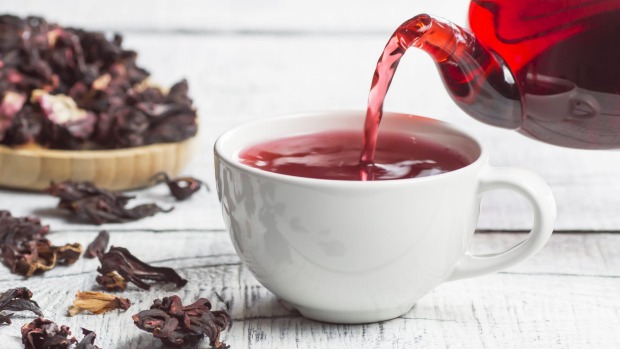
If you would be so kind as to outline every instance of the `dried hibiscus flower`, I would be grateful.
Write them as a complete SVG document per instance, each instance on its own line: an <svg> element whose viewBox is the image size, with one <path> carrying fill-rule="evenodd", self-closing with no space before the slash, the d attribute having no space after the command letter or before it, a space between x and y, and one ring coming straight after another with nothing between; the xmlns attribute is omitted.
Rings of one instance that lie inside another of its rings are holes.
<svg viewBox="0 0 620 349"><path fill-rule="evenodd" d="M11 91L6 91L0 105L0 142L5 138L5 134L9 131L15 117L22 108L26 100L25 94L23 94Z"/></svg>
<svg viewBox="0 0 620 349"><path fill-rule="evenodd" d="M75 263L79 257L82 251L81 245L77 243L60 246L54 246L45 236L49 231L49 226L42 226L39 219L35 217L12 217L9 211L0 211L0 249L3 262L10 268L13 273L29 276L52 269L57 265L69 265Z"/></svg>
<svg viewBox="0 0 620 349"><path fill-rule="evenodd" d="M144 280L173 283L178 287L186 286L187 280L182 278L176 271L171 268L165 267L153 267L141 261L130 253L127 249L120 247L111 247L108 252L99 257L102 266L96 270L102 275L97 276L96 281L105 288L109 290L124 290L128 282L132 282L137 286L143 289L148 290L151 286Z"/></svg>
<svg viewBox="0 0 620 349"><path fill-rule="evenodd" d="M200 190L203 185L209 190L205 183L195 178L187 176L183 177L179 177L171 179L166 173L161 172L154 175L150 180L156 183L165 183L168 187L172 196L173 196L179 201L187 199L195 193Z"/></svg>
<svg viewBox="0 0 620 349"><path fill-rule="evenodd" d="M60 149L76 149L82 147L93 133L97 119L94 113L79 108L73 99L62 94L52 95L42 90L33 90L31 98L32 104L38 107L44 117L41 121L41 129L38 141L41 145L51 148Z"/></svg>
<svg viewBox="0 0 620 349"><path fill-rule="evenodd" d="M0 313L0 324L10 324L12 323L11 318L13 314L11 313L8 314Z"/></svg>
<svg viewBox="0 0 620 349"><path fill-rule="evenodd" d="M131 306L131 302L128 299L108 294L97 292L84 292L78 291L73 302L72 306L70 306L68 312L70 317L84 311L88 311L94 314L101 314L108 311L116 310L117 309L126 310Z"/></svg>
<svg viewBox="0 0 620 349"><path fill-rule="evenodd" d="M66 326L59 326L55 323L49 320L40 317L29 323L24 325L21 329L22 339L22 343L25 344L25 349L64 349L69 348L72 344L78 341L73 337L68 337L71 336L70 328Z"/></svg>
<svg viewBox="0 0 620 349"><path fill-rule="evenodd" d="M30 311L39 316L43 316L43 315L38 305L35 301L31 300L33 293L26 288L22 287L20 288L10 289L0 294L0 323L4 323L11 324L11 316L14 314L9 314L1 313L1 311Z"/></svg>
<svg viewBox="0 0 620 349"><path fill-rule="evenodd" d="M117 34L109 37L102 33L70 28L64 28L46 21L40 17L21 18L9 15L0 15L0 101L0 144L15 145L34 142L53 148L69 149L130 147L163 142L176 142L195 136L197 129L196 112L188 95L187 82L183 80L171 87L166 93L145 83L150 73L136 64L137 52L122 48L122 37Z"/></svg>
<svg viewBox="0 0 620 349"><path fill-rule="evenodd" d="M95 224L127 222L144 218L160 212L170 212L172 208L167 210L160 207L155 204L142 204L129 209L125 207L129 201L136 197L127 195L121 192L112 191L96 187L93 183L86 182L65 181L60 183L52 183L45 191L51 195L60 198L58 205L59 208L66 209L88 222Z"/></svg>
<svg viewBox="0 0 620 349"><path fill-rule="evenodd" d="M76 349L100 349L99 347L94 345L94 342L96 338L96 333L92 331L82 328L82 331L85 336L81 341L77 344Z"/></svg>
<svg viewBox="0 0 620 349"><path fill-rule="evenodd" d="M85 253L84 252L84 257L89 258L94 258L102 255L105 251L109 242L109 233L105 230L101 230L97 236L88 246Z"/></svg>
<svg viewBox="0 0 620 349"><path fill-rule="evenodd" d="M52 321L39 317L30 323L26 324L21 328L22 342L25 346L25 349L67 349L72 347L77 341L76 337L71 336L71 332L69 327L64 325L60 326ZM96 337L96 333L82 328L82 331L85 336L77 345L74 349L101 349L93 344Z"/></svg>
<svg viewBox="0 0 620 349"><path fill-rule="evenodd" d="M177 346L186 345L194 345L207 336L212 347L219 348L229 348L226 344L220 341L220 335L222 331L230 329L232 321L226 310L211 311L212 306L209 300L205 298L200 298L194 303L184 307L180 299L177 295L160 299L156 299L150 309L142 311L132 317L135 325L144 331L151 332L156 338L160 338L164 344Z"/></svg>

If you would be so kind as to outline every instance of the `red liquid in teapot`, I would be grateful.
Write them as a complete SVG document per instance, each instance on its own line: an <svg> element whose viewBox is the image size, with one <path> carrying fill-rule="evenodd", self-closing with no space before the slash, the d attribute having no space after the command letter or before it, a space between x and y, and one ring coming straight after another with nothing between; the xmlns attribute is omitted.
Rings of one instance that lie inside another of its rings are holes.
<svg viewBox="0 0 620 349"><path fill-rule="evenodd" d="M402 133L382 132L378 138L374 162L370 164L360 164L359 157L362 141L359 131L331 131L277 139L254 145L242 150L239 154L240 162L253 167L272 172L301 177L338 180L389 180L430 176L460 169L469 163L466 157L456 151L441 144Z"/></svg>
<svg viewBox="0 0 620 349"><path fill-rule="evenodd" d="M620 0L572 0L552 1L530 0L473 0L470 7L469 20L471 28L478 40L485 46L496 52L503 58L510 69L515 72L527 92L537 84L537 76L553 77L571 81L580 88L593 91L615 94L620 94Z"/></svg>

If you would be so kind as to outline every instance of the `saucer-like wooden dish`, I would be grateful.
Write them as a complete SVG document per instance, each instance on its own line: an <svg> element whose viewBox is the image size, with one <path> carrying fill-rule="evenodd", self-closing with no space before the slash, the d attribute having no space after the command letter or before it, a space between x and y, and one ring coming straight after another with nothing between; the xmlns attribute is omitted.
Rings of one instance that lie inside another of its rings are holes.
<svg viewBox="0 0 620 349"><path fill-rule="evenodd" d="M113 190L125 190L149 186L149 180L155 173L163 171L172 176L177 176L190 159L195 138L173 143L164 143L125 149L76 151L72 150L52 150L33 145L21 147L10 147L0 146L0 186L19 189L32 190L41 190L49 186L51 181L74 180L94 182L98 186Z"/></svg>

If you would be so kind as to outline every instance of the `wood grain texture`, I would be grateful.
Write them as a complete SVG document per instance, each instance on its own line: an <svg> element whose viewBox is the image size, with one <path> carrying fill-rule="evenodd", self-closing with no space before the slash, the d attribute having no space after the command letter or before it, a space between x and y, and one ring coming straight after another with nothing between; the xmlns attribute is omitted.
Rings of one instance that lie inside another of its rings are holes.
<svg viewBox="0 0 620 349"><path fill-rule="evenodd" d="M168 286L156 286L147 292L131 287L120 295L130 299L134 305L126 312L113 312L102 315L83 314L68 318L66 312L77 290L97 290L94 280L98 261L81 259L73 266L55 269L41 277L33 277L27 280L9 273L3 266L0 270L0 290L24 285L33 291L46 316L75 329L83 327L98 331L98 344L103 348L145 349L163 347L148 335L133 327L130 315L149 306L152 299L177 293L187 302L202 296L212 300L215 308L227 308L235 321L231 331L224 333L224 340L234 348L332 348L336 347L371 348L451 347L460 348L617 348L620 344L620 335L617 330L620 323L620 234L556 234L539 254L523 264L499 274L444 284L425 297L405 316L381 323L361 325L334 325L308 320L284 308L269 292L256 282L235 254L227 234L221 231L209 232L112 232L110 244L127 247L142 259L156 265L175 267L190 283L180 291ZM474 249L482 253L504 249L522 240L524 234L483 233L476 236ZM32 318L28 315L17 315L14 326L0 326L0 342L3 349L23 348L19 343L19 326ZM95 237L95 232L58 232L51 235L53 242L80 242L85 244Z"/></svg>
<svg viewBox="0 0 620 349"><path fill-rule="evenodd" d="M124 149L85 151L51 150L38 147L11 148L0 145L0 186L17 189L34 190L41 190L49 186L52 181L59 182L65 180L92 181L99 186L113 190L126 190L140 188L153 184L148 180L157 172L166 172L175 177L184 168L191 157L195 144L195 138L175 143L160 144Z"/></svg>

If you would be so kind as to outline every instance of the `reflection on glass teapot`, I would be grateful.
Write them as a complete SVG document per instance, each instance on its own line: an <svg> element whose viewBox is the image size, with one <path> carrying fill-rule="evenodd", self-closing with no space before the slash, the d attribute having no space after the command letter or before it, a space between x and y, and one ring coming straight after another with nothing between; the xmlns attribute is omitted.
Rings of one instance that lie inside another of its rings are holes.
<svg viewBox="0 0 620 349"><path fill-rule="evenodd" d="M620 0L570 0L556 1L534 0L473 0L470 6L469 21L473 34L447 21L423 14L419 15L404 23L395 33L403 48L417 47L431 55L437 65L445 85L454 101L472 117L492 125L516 130L528 136L549 143L568 147L592 149L620 149Z"/></svg>
<svg viewBox="0 0 620 349"><path fill-rule="evenodd" d="M567 80L545 76L540 75L528 75L524 92L523 101L527 108L527 117L534 119L541 122L552 122L575 121L597 117L600 111L600 105L598 101L589 91L578 88L575 83Z"/></svg>

